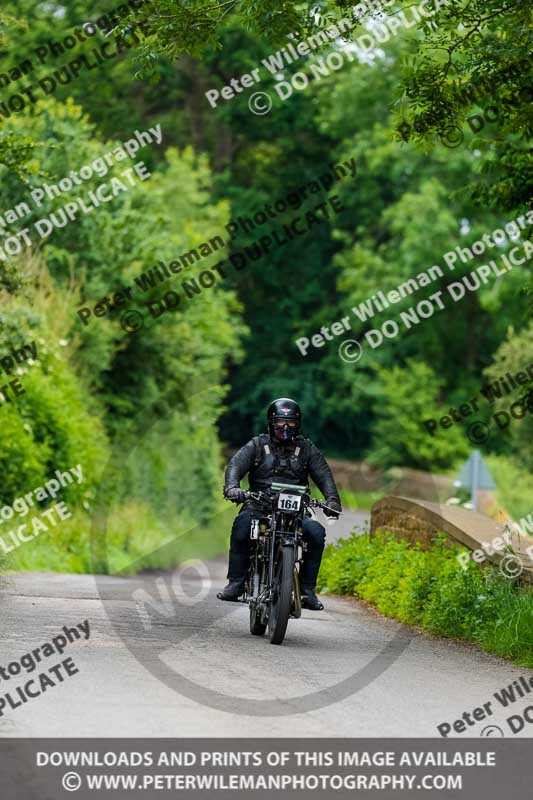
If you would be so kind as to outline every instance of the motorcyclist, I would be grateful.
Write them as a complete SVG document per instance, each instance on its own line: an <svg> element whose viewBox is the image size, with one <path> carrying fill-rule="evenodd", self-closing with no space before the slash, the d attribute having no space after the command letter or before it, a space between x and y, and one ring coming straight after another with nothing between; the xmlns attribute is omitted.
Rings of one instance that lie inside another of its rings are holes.
<svg viewBox="0 0 533 800"><path fill-rule="evenodd" d="M312 441L300 435L302 415L299 405L290 398L279 398L271 403L267 412L267 426L268 432L253 438L230 459L225 474L224 496L229 500L243 506L233 523L230 542L228 574L229 583L217 596L220 600L236 601L243 592L250 561L250 527L254 512L254 504L240 487L240 482L248 472L250 491L270 492L272 481L307 486L309 475L324 496L326 503L332 510L327 516L337 516L341 509L340 498L330 469L324 457ZM303 538L307 545L300 569L300 579L302 595L302 606L312 610L322 610L323 606L315 594L315 587L325 542L325 529L320 523L307 517L303 520Z"/></svg>

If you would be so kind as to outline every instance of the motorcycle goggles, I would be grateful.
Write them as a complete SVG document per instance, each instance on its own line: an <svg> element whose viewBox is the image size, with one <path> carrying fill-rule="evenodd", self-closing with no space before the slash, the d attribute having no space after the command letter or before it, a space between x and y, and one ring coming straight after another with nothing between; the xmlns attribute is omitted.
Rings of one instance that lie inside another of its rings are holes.
<svg viewBox="0 0 533 800"><path fill-rule="evenodd" d="M298 421L295 419L290 419L278 417L273 419L273 424L274 428L282 430L286 425L291 429L296 429L298 426Z"/></svg>

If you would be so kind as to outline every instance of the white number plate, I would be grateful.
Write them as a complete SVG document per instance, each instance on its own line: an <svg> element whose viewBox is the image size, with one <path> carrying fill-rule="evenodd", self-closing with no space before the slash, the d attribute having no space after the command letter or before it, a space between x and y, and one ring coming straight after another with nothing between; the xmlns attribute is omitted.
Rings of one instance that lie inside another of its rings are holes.
<svg viewBox="0 0 533 800"><path fill-rule="evenodd" d="M289 511L296 511L300 509L301 499L299 495L281 493L278 497L278 509Z"/></svg>

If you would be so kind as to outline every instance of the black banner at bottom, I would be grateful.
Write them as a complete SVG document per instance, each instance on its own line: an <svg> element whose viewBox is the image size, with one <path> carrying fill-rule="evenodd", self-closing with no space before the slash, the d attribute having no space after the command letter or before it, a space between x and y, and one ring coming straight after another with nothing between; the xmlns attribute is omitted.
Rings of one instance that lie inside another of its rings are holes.
<svg viewBox="0 0 533 800"><path fill-rule="evenodd" d="M533 773L532 739L506 740L498 738L461 740L423 739L249 739L0 739L0 797L4 800L62 800L67 797L88 798L214 798L280 798L309 796L317 799L365 797L394 798L482 798L486 800L521 800L530 797Z"/></svg>

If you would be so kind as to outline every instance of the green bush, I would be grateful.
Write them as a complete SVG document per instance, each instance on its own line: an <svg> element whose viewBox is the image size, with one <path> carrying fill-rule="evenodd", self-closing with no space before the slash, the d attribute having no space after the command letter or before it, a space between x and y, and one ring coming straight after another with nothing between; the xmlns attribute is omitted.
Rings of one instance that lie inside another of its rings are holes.
<svg viewBox="0 0 533 800"><path fill-rule="evenodd" d="M33 339L38 344L36 363L20 365L20 378L26 394L1 408L0 502L6 503L39 486L57 470L82 464L84 483L68 485L59 499L68 503L74 518L61 524L54 535L44 535L10 555L8 568L79 571L124 570L142 558L158 566L172 566L170 551L181 559L183 547L167 548L179 530L205 529L219 512L222 478L220 446L216 426L223 409L227 362L241 359L242 310L230 281L183 303L178 312L155 319L146 314L143 330L127 336L119 324L122 307L83 326L75 310L81 305L92 306L107 293L135 284L135 278L161 260L171 260L198 247L225 228L231 213L227 199L213 200L211 171L206 155L196 155L190 148L147 152L153 176L98 208L98 214L82 214L71 224L58 228L35 249L24 248L15 263L0 262L0 288L3 292L0 313L0 355ZM70 169L91 163L120 142L104 139L79 105L49 98L32 106L31 115L13 115L8 124L14 134L35 136L40 143L34 150L29 176L3 175L2 187L4 208L10 208L35 185L58 182ZM51 213L130 166L125 162L114 165L107 176L98 175L59 197L45 199L39 209L33 208L27 224ZM143 295L136 289L135 305L157 297L165 288L180 289L181 276ZM218 538L227 536L225 527L202 552L213 555L220 553ZM220 247L202 267L224 258L226 251ZM197 280L198 270L191 266L188 276ZM199 538L191 535L191 547Z"/></svg>
<svg viewBox="0 0 533 800"><path fill-rule="evenodd" d="M1 431L0 472L2 479L0 498L2 504L11 502L14 498L39 486L57 470L66 470L81 463L83 471L83 482L70 484L64 491L65 499L82 504L92 496L97 485L98 475L106 457L107 445L103 427L97 417L89 413L82 385L67 361L54 355L41 353L39 361L30 367L23 367L20 379L25 393L11 404L6 404L0 408L2 419Z"/></svg>
<svg viewBox="0 0 533 800"><path fill-rule="evenodd" d="M494 363L485 370L486 383L495 382L510 372L513 376L527 368L533 362L533 321L528 326L518 331L514 330L513 325L509 327L506 340L502 342L500 346L494 355ZM506 442L513 455L516 462L530 474L533 468L533 417L532 413L526 413L522 419L511 419L510 424L503 431L496 429L494 434L500 442ZM510 394L504 393L503 397L495 401L491 412L504 411L509 414L510 406L524 396L531 388L531 383L519 387Z"/></svg>
<svg viewBox="0 0 533 800"><path fill-rule="evenodd" d="M190 516L177 514L164 520L149 504L133 499L113 505L105 519L105 525L94 525L89 514L78 511L69 519L21 546L4 558L0 555L1 573L25 571L76 573L94 573L103 571L95 560L105 553L106 571L112 574L130 574L147 569L168 569L189 558L210 558L226 552L231 522L236 510L221 500L208 523L199 524Z"/></svg>
<svg viewBox="0 0 533 800"><path fill-rule="evenodd" d="M377 418L373 433L373 445L367 459L369 463L386 468L406 464L422 469L448 468L468 454L469 444L458 425L448 429L437 428L433 435L429 435L423 424L424 420L440 417L438 398L443 386L443 380L437 376L431 367L424 362L408 359L406 367L381 368L377 370L380 382L376 412Z"/></svg>
<svg viewBox="0 0 533 800"><path fill-rule="evenodd" d="M501 455L489 455L484 457L496 484L495 498L512 517L515 521L519 521L521 517L529 515L533 510L533 476L529 470L524 470L523 466L516 457L509 457Z"/></svg>
<svg viewBox="0 0 533 800"><path fill-rule="evenodd" d="M379 532L374 536L353 536L326 548L318 580L319 589L339 594L352 594L372 604L381 612L404 622L421 626L434 634L472 641L482 648L529 667L533 667L533 593L503 578L496 568L470 562L464 571L457 559L457 554L466 550L450 547L443 534L438 537L429 549L423 549L419 544L413 545L388 533Z"/></svg>

